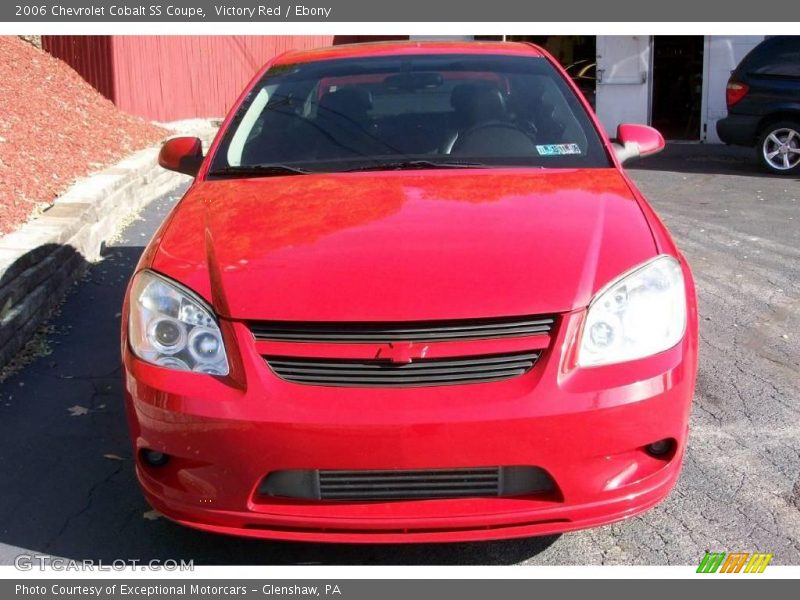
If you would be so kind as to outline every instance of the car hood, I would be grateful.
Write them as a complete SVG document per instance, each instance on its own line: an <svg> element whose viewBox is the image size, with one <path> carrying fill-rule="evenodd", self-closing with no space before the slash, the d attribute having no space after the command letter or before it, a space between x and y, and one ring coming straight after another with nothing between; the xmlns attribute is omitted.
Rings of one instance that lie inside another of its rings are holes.
<svg viewBox="0 0 800 600"><path fill-rule="evenodd" d="M597 289L635 265L656 255L656 247L647 222L624 177L614 169L558 170L515 169L384 172L294 176L206 181L193 185L162 230L152 260L152 267L200 293L225 317L239 319L337 321L378 321L448 319L557 313L586 306Z"/></svg>

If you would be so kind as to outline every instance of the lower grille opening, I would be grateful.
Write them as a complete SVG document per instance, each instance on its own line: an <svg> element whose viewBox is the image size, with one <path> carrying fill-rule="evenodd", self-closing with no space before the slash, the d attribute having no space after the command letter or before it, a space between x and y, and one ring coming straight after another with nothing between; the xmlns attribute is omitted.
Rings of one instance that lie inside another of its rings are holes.
<svg viewBox="0 0 800 600"><path fill-rule="evenodd" d="M361 501L444 499L458 498L518 496L554 491L555 486L549 475L541 468L530 466L507 466L503 467L486 467L418 470L285 470L272 472L259 484L258 495L263 496L318 500Z"/></svg>

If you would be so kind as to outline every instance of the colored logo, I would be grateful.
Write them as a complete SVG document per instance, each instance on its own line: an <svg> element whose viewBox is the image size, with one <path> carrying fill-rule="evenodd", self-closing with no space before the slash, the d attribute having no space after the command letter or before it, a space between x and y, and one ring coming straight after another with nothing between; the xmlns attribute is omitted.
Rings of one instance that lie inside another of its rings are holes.
<svg viewBox="0 0 800 600"><path fill-rule="evenodd" d="M771 553L727 553L722 552L716 553L707 552L701 561L697 569L696 573L737 573L741 572L748 573L763 573L773 556Z"/></svg>
<svg viewBox="0 0 800 600"><path fill-rule="evenodd" d="M412 362L413 360L425 358L428 351L428 345L419 345L412 342L396 342L383 345L378 348L375 358L385 359L390 361L394 364L407 364Z"/></svg>

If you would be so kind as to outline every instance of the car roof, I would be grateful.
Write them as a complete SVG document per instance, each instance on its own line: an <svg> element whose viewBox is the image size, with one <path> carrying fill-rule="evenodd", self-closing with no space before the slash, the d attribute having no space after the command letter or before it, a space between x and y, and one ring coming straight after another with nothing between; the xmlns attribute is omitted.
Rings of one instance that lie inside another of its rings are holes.
<svg viewBox="0 0 800 600"><path fill-rule="evenodd" d="M279 65L347 58L357 58L377 56L393 56L435 54L484 54L544 56L544 51L535 45L521 42L440 41L390 41L340 45L308 50L293 50L278 56L273 64Z"/></svg>

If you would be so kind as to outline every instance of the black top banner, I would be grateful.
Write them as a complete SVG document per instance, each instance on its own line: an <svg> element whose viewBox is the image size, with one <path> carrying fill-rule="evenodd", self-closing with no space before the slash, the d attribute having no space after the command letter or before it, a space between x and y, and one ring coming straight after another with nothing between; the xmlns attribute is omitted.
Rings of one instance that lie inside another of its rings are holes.
<svg viewBox="0 0 800 600"><path fill-rule="evenodd" d="M0 19L4 22L339 22L709 22L786 22L800 21L800 3L796 0L772 0L768 3L722 2L718 0L675 0L657 2L642 0L570 0L566 2L506 0L479 1L475 0L405 0L401 2L377 2L373 0L308 0L305 4L285 3L279 0L194 0L170 2L147 2L143 0L11 0L0 5Z"/></svg>

